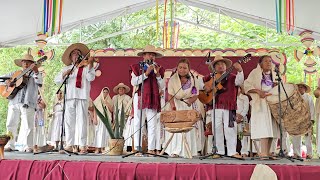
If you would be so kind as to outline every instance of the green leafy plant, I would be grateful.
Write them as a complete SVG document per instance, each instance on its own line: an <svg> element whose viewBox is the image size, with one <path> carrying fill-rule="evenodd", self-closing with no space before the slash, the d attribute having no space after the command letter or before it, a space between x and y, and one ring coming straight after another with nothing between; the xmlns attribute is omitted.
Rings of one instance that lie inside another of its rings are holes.
<svg viewBox="0 0 320 180"><path fill-rule="evenodd" d="M119 119L119 112L117 104L116 107L114 127L113 128L110 120L107 114L107 109L104 105L103 108L103 113L98 110L96 106L94 106L95 108L95 110L98 116L104 124L106 127L111 139L120 139L124 137L122 136L123 132L125 119L124 108L122 104L120 116L120 122Z"/></svg>

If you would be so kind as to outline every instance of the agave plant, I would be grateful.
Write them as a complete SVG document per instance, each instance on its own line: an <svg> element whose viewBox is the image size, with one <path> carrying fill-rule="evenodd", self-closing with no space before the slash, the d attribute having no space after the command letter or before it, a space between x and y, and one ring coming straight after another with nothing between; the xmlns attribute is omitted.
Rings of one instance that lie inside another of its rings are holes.
<svg viewBox="0 0 320 180"><path fill-rule="evenodd" d="M124 109L123 104L121 108L120 121L119 120L119 114L118 105L117 103L115 110L116 108L115 116L115 120L114 129L109 119L109 118L107 115L107 110L105 106L103 106L103 113L101 112L94 106L98 116L104 124L106 127L111 139L120 139L124 137L122 136L123 132L125 119Z"/></svg>

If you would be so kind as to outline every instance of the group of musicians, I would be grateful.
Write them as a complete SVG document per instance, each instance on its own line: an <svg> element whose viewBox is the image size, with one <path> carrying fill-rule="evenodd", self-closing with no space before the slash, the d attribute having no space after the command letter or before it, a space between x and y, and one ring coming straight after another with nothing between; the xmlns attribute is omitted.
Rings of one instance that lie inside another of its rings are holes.
<svg viewBox="0 0 320 180"><path fill-rule="evenodd" d="M243 132L243 127L250 122L251 138L259 143L255 150L261 160L276 159L275 152L280 132L279 125L272 115L266 97L270 95L269 91L278 85L276 79L271 57L266 55L260 57L257 67L251 71L247 79L244 79L244 74L241 65L221 56L216 56L209 66L208 74L202 78L196 76L190 71L191 65L188 59L180 59L168 82L164 77L165 70L160 64L156 63L156 58L161 58L162 54L156 51L155 46L147 45L144 50L138 53L143 61L139 63L131 65L131 84L133 88L132 100L127 94L131 89L121 82L113 90L117 96L110 98L108 87L104 87L98 97L92 101L89 95L92 82L95 78L95 70L93 66L94 58L89 56L90 50L85 44L77 43L68 47L61 58L65 66L55 78L56 84L62 84L66 79L66 91L64 99L61 90L57 95L54 105L53 116L50 128L50 139L58 146L60 139L63 104L65 106L64 127L65 134L64 139L64 150L72 152L76 152L80 154L87 154L88 146L96 147L95 153L103 152L106 148L109 135L104 125L96 114L93 105L102 112L107 109L107 116L114 121L114 112L124 110L128 117L123 134L126 140L125 145L130 146L137 150L141 149L144 136L139 136L139 131L141 127L141 122L147 124L143 131L147 139L147 148L149 154L159 154L163 144L168 141L169 136L160 123L158 114L162 111L197 110L203 119L195 123L192 130L186 133L186 137L192 156L197 156L204 153L211 153L212 138L215 138L216 157L224 154L240 159L248 155L248 146L250 138L246 137L241 138L242 148L240 155L237 151L237 141L239 132ZM24 70L31 69L23 75L26 84L19 89L15 89L16 95L9 99L8 115L6 124L7 130L13 133L14 138L9 141L5 148L6 152L15 150L15 142L18 126L21 118L21 123L19 135L23 133L21 143L25 145L25 151L30 152L34 151L36 133L35 128L35 114L37 106L38 89L42 86L43 80L38 70L39 65L30 54L26 54L23 58L13 61ZM186 151L184 147L181 134L176 133L165 152L172 157L186 157ZM301 158L301 136L306 136L308 158L312 158L312 152L311 131L305 135L293 136L294 155ZM302 82L298 88L305 102L309 105L311 117L308 121L315 121L313 100L309 93L311 88ZM198 98L200 92L207 94L212 93L214 92L214 101L204 104ZM211 134L205 134L205 129L210 121L215 121ZM9 88L15 87L15 81L11 79L4 82ZM164 100L165 89L168 93L168 104ZM283 139L287 140L286 131L282 128ZM236 69L236 74L231 73L230 68ZM85 64L82 57L88 57ZM288 152L287 145L283 149ZM12 72L6 76L12 76ZM142 156L138 152L136 156Z"/></svg>

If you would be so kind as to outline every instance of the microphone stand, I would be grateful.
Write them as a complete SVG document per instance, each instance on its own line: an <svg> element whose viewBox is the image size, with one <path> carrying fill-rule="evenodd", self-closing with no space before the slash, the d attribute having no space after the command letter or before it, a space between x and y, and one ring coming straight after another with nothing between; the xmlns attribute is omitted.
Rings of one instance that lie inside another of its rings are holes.
<svg viewBox="0 0 320 180"><path fill-rule="evenodd" d="M0 82L5 82L6 80L10 80L12 78L10 77L0 77Z"/></svg>
<svg viewBox="0 0 320 180"><path fill-rule="evenodd" d="M282 142L283 138L282 123L282 113L281 96L281 88L282 88L286 96L286 100L287 100L291 108L293 109L293 106L291 102L285 89L280 75L279 68L277 67L276 66L275 70L277 78L276 79L278 82L278 96L279 106L278 111L279 121L280 139L280 146L279 157L288 159L289 160L292 162L294 162L294 160L292 159L300 160L298 161L303 161L303 159L299 158L294 158L289 157L285 156L285 155L283 151Z"/></svg>
<svg viewBox="0 0 320 180"><path fill-rule="evenodd" d="M144 83L143 76L145 72L144 69L144 65L145 67L146 62L142 61L140 62L139 62L141 73L142 71L141 76L142 80L141 87L141 92L139 102L140 100L140 117L139 122L140 120L139 135L139 142L138 146L134 145L135 146L139 148L134 152L130 154L124 155L123 154L122 158L128 157L134 155L138 153L140 153L143 155L141 156L150 155L157 157L169 158L167 157L162 155L147 153L149 152L143 152L142 149L141 136L142 138L142 132L143 110L143 99L144 87Z"/></svg>
<svg viewBox="0 0 320 180"><path fill-rule="evenodd" d="M225 157L234 158L240 160L245 160L231 156L219 154L217 153L218 151L218 149L216 145L216 129L215 112L215 96L216 98L215 88L216 84L215 83L216 77L216 73L215 71L212 63L210 63L209 66L211 67L212 73L211 77L213 78L212 89L212 98L213 96L212 103L213 108L212 110L211 119L212 123L213 139L212 153L209 154L201 157L198 159L202 160L215 155L221 156L219 158ZM209 56L210 58L210 54L209 52Z"/></svg>
<svg viewBox="0 0 320 180"><path fill-rule="evenodd" d="M73 152L66 151L63 146L63 136L65 133L65 123L64 125L65 119L65 108L66 102L67 80L68 80L71 73L69 73L65 78L63 82L60 86L56 93L57 95L63 86L65 86L64 89L63 108L61 128L60 139L60 145L59 152L61 153L63 152L69 156L71 156L71 152L72 154ZM74 72L73 71L78 63L82 61L81 56L79 56L77 63L73 64L73 65L70 72ZM38 153L33 153L36 154L40 154ZM78 155L77 153L74 154Z"/></svg>

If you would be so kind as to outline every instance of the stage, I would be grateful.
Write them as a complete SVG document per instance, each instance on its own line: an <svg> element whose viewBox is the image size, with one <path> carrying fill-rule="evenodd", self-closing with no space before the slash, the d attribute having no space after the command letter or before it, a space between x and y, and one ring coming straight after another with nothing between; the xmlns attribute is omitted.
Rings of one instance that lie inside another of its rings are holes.
<svg viewBox="0 0 320 180"><path fill-rule="evenodd" d="M192 179L228 179L232 180L237 179L250 179L251 175L256 164L267 164L274 170L279 179L286 180L319 179L320 175L320 160L316 159L302 162L298 161L292 162L286 159L264 161L247 159L243 161L229 158L213 159L209 159L201 160L197 158L190 159L176 158L140 157L131 156L126 158L119 156L110 156L90 154L86 155L73 155L69 156L62 154L54 153L50 153L34 155L29 153L15 152L5 152L6 159L0 161L0 180L13 179L50 179L54 180L65 179L137 179Z"/></svg>

